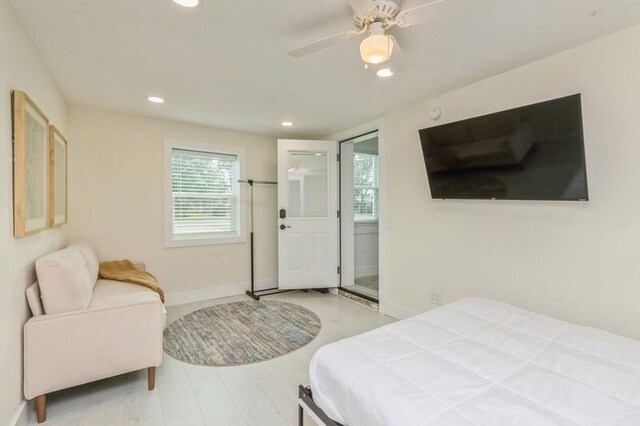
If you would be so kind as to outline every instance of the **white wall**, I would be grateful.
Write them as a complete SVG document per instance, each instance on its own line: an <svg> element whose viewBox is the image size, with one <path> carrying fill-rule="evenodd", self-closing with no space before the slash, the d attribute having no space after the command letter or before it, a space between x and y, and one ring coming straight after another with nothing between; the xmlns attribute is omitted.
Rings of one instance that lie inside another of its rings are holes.
<svg viewBox="0 0 640 426"><path fill-rule="evenodd" d="M233 244L193 247L164 248L164 177L163 146L166 138L230 146L245 147L247 154L246 177L259 180L276 180L276 139L256 135L75 107L70 110L70 136L74 147L68 154L73 165L70 176L71 238L85 239L95 244L101 259L129 258L146 262L148 270L156 275L167 294L167 304L182 303L191 300L237 294L247 288L250 280L249 243ZM255 185L256 280L273 283L277 275L277 224L276 187Z"/></svg>
<svg viewBox="0 0 640 426"><path fill-rule="evenodd" d="M28 315L24 289L36 279L33 264L36 258L65 244L67 237L66 227L47 231L18 240L13 238L12 199L12 132L10 94L11 90L25 90L48 116L50 120L66 134L67 126L67 108L64 100L56 85L46 69L36 49L19 22L7 0L0 0L0 51L2 55L0 62L0 270L2 274L0 285L0 371L2 375L2 385L0 389L0 424L9 426L23 399L22 388L22 327ZM73 140L70 140L70 151L73 151Z"/></svg>
<svg viewBox="0 0 640 426"><path fill-rule="evenodd" d="M428 310L431 291L442 291L445 303L466 296L487 296L556 317L640 338L640 131L640 25L395 112L386 116L388 199L386 217L385 267L387 282L382 305L384 311L405 314ZM418 133L418 129L553 98L582 92L588 180L591 200L587 203L560 202L437 201L430 198ZM429 113L435 105L444 108L443 118L436 123L429 119Z"/></svg>

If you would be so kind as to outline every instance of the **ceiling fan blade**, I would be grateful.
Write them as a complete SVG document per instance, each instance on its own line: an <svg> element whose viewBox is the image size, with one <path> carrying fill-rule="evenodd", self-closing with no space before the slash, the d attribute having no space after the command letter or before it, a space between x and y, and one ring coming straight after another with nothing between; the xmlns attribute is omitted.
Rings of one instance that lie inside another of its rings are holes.
<svg viewBox="0 0 640 426"><path fill-rule="evenodd" d="M437 0L402 11L398 15L396 19L396 24L400 27L408 27L424 23L425 22L438 17L438 15L431 7L443 2L445 0Z"/></svg>
<svg viewBox="0 0 640 426"><path fill-rule="evenodd" d="M346 0L347 2L356 13L360 14L364 14L375 11L376 7L373 0Z"/></svg>
<svg viewBox="0 0 640 426"><path fill-rule="evenodd" d="M289 51L290 56L298 58L308 55L341 42L351 40L361 33L352 29L344 32L327 37L301 47Z"/></svg>

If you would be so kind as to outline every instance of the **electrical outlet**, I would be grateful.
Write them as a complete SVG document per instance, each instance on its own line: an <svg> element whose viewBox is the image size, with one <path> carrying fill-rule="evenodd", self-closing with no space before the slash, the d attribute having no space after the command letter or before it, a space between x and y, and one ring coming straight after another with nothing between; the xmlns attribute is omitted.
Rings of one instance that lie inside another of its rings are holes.
<svg viewBox="0 0 640 426"><path fill-rule="evenodd" d="M441 293L440 293L436 291L432 291L431 294L431 303L435 305L441 305L442 296Z"/></svg>

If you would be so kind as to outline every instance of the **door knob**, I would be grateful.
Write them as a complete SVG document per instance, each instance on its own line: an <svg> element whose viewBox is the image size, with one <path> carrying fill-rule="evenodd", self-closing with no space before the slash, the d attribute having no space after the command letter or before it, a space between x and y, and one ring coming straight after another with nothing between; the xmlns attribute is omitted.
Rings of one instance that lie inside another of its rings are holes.
<svg viewBox="0 0 640 426"><path fill-rule="evenodd" d="M288 225L281 224L280 227L281 230L285 230L287 228L291 228L291 226L286 226Z"/></svg>

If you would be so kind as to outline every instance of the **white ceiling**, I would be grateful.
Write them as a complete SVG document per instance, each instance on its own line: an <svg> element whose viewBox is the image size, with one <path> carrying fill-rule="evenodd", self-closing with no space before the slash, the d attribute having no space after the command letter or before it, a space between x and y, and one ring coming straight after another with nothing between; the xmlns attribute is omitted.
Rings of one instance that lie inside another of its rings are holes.
<svg viewBox="0 0 640 426"><path fill-rule="evenodd" d="M12 0L13 7L27 28L69 103L278 136L324 134L354 126L397 108L507 70L640 22L640 0L448 0L438 6L440 19L398 32L406 67L390 79L382 80L363 68L359 58L357 41L335 46L308 57L293 59L286 52L315 39L352 28L350 9L344 0L206 0L196 9L181 8L169 0ZM166 104L156 105L146 102L149 95L166 97ZM279 124L286 119L296 123L292 130L283 130ZM406 8L428 0L405 0Z"/></svg>

